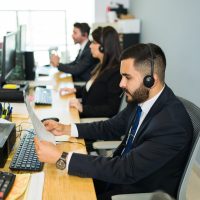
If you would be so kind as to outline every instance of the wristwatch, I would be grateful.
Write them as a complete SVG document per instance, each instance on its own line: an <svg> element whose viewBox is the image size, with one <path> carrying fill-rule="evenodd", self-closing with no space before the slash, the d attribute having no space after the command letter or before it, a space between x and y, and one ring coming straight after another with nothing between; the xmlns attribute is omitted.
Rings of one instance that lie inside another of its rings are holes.
<svg viewBox="0 0 200 200"><path fill-rule="evenodd" d="M59 170L64 170L66 167L66 160L68 153L67 152L63 152L61 156L56 163L56 168L61 169Z"/></svg>

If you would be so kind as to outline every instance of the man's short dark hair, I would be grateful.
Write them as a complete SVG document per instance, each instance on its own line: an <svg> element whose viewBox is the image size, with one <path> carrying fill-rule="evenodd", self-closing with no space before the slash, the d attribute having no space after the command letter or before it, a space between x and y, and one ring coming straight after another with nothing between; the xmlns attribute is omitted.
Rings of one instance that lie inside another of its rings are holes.
<svg viewBox="0 0 200 200"><path fill-rule="evenodd" d="M90 28L88 24L86 23L78 23L78 22L74 24L74 27L78 28L81 32L82 36L85 36L86 33L88 37L89 36L90 30Z"/></svg>
<svg viewBox="0 0 200 200"><path fill-rule="evenodd" d="M156 45L151 43L147 44L140 43L132 46L124 50L121 55L121 60L132 58L134 59L134 64L138 70L144 73L144 75L146 75L150 74L150 69L152 56L150 51L149 48L149 44L150 46L152 51L154 63L154 71L158 76L161 82L164 82L165 77L166 61L165 55L161 48L160 47Z"/></svg>

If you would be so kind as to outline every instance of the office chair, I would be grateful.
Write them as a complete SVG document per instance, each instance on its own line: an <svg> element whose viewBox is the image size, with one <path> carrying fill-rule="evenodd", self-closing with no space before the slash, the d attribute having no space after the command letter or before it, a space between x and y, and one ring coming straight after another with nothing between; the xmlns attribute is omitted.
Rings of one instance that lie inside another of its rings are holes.
<svg viewBox="0 0 200 200"><path fill-rule="evenodd" d="M200 150L200 108L191 102L181 97L177 97L181 100L185 107L191 119L194 128L192 146L191 145L191 150L187 163L180 182L178 191L176 200L186 200L186 194L189 180L194 164L195 166L195 162L197 155L197 154ZM112 200L139 200L158 200L156 199L155 198L156 192L152 192L154 193L148 193L130 194L126 194L116 195L112 197ZM163 193L161 194L166 196L169 194ZM164 200L166 198L160 199Z"/></svg>
<svg viewBox="0 0 200 200"><path fill-rule="evenodd" d="M126 197L124 197L125 195L116 195L112 197L112 200L174 200L171 196L166 193L165 193L161 191L152 193L148 193L134 194L136 195L131 194L127 194L126 193Z"/></svg>

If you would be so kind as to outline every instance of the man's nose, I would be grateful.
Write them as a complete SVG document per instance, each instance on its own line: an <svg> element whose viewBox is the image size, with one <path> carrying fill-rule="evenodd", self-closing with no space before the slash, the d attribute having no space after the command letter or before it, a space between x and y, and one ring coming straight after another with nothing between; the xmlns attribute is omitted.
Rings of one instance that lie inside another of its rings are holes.
<svg viewBox="0 0 200 200"><path fill-rule="evenodd" d="M123 77L122 76L120 83L119 82L119 87L124 88L126 87L126 83Z"/></svg>

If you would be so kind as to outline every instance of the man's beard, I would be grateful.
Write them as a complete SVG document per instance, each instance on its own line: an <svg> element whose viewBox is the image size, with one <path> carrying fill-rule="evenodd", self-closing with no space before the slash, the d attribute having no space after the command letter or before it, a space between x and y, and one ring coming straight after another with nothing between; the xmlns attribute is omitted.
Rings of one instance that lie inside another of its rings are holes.
<svg viewBox="0 0 200 200"><path fill-rule="evenodd" d="M128 99L127 95L126 98L127 103L131 103L134 102L138 104L139 103L141 103L147 100L149 96L149 89L147 88L143 85L142 84L139 88L132 93L131 94L128 90L124 89L125 92L131 96L131 99Z"/></svg>

